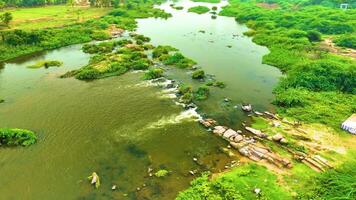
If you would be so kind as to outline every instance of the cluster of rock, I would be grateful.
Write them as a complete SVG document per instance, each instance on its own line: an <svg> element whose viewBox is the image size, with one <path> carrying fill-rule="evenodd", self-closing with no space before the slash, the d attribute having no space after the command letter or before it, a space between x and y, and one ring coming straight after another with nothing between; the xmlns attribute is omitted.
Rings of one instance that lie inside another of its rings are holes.
<svg viewBox="0 0 356 200"><path fill-rule="evenodd" d="M270 149L259 144L256 141L253 137L247 137L242 135L242 131L236 131L227 127L223 126L219 126L215 120L211 119L206 119L199 122L207 128L214 130L213 133L221 137L229 142L231 146L239 151L242 155L247 157L252 160L257 161L266 160L271 163L279 167L288 167L288 168L292 167L291 162L287 159L281 157L275 153L273 153ZM256 136L260 138L265 138L268 136L258 130L246 126L246 130L247 130Z"/></svg>
<svg viewBox="0 0 356 200"><path fill-rule="evenodd" d="M294 157L295 159L300 161L308 166L313 169L317 171L326 171L326 169L328 169L332 168L332 167L326 159L318 155L314 155L310 156L304 153L300 152L292 152L294 153Z"/></svg>

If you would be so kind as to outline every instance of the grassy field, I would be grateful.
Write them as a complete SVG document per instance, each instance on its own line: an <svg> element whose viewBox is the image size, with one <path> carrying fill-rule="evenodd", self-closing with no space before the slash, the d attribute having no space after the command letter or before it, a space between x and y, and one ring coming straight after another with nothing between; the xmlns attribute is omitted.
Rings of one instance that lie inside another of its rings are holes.
<svg viewBox="0 0 356 200"><path fill-rule="evenodd" d="M113 8L101 8L79 7L74 7L63 5L58 5L56 6L51 6L31 8L24 8L10 9L0 12L0 14L6 11L12 13L14 18L10 25L10 29L33 29L53 27L58 27L88 20L93 18L97 18L102 16L109 12Z"/></svg>

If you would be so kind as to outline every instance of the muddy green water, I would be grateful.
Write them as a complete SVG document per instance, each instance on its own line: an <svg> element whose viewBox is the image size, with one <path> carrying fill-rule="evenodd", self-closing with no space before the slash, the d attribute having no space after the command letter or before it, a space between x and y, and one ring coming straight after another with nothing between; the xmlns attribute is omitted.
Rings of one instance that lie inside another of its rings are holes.
<svg viewBox="0 0 356 200"><path fill-rule="evenodd" d="M0 127L16 127L29 129L37 132L39 138L38 143L27 148L0 148L0 187L1 199L173 199L179 191L187 187L193 176L189 175L188 170L203 171L207 169L218 172L231 159L219 151L219 147L224 146L224 142L205 131L198 123L194 122L184 110L162 95L161 89L142 83L140 73L129 73L125 75L89 82L57 78L65 72L80 67L88 62L89 56L81 51L81 44L20 58L6 64L0 70L0 95L6 102L0 105ZM241 36L246 27L236 24L233 19L222 17L212 21L209 14L203 15L189 14L184 11L171 10L168 3L161 6L174 14L169 20L148 19L140 20L138 32L151 37L154 44L168 44L179 48L183 53L197 61L208 73L215 74L217 79L225 81L228 86L225 90L215 89L210 100L201 104L201 111L218 118L225 123L238 126L245 115L232 106L243 101L251 102L261 109L273 109L269 103L272 97L271 91L280 74L275 68L261 64L261 58L268 50L252 43L250 39ZM64 62L64 67L45 69L29 69L25 67L42 59L60 60ZM161 168L168 169L171 174L167 177L161 178L149 177L147 171L148 167L152 167L155 171ZM97 190L91 187L86 179L95 170L101 178L102 186ZM168 71L170 76L179 80L191 81L184 70ZM233 99L230 106L221 102L225 96ZM118 190L110 191L113 184L118 185ZM192 157L199 158L199 164L193 162ZM198 3L180 2L184 6ZM240 34L238 38L232 38L232 34ZM198 33L199 30L207 30L205 34ZM232 49L225 46L232 45Z"/></svg>

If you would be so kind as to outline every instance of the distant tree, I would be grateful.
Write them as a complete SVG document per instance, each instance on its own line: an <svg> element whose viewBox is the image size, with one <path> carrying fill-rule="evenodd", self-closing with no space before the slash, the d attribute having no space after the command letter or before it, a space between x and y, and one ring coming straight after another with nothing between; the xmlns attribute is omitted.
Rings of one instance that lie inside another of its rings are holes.
<svg viewBox="0 0 356 200"><path fill-rule="evenodd" d="M0 16L1 21L7 26L9 26L9 23L12 21L13 17L11 13L7 12L4 13L4 14Z"/></svg>

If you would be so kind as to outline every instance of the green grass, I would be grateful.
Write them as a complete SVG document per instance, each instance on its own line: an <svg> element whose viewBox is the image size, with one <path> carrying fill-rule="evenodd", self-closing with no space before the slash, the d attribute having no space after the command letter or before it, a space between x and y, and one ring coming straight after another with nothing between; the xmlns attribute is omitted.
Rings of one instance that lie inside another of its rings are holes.
<svg viewBox="0 0 356 200"><path fill-rule="evenodd" d="M103 8L81 7L74 7L63 5L56 5L54 6L49 6L30 8L24 8L8 9L0 13L0 14L6 11L12 13L14 19L10 24L11 29L36 29L54 27L59 27L89 20L94 18L98 18L108 13L113 8Z"/></svg>
<svg viewBox="0 0 356 200"><path fill-rule="evenodd" d="M254 164L247 164L235 168L231 171L223 174L215 179L210 180L208 174L204 174L203 176L192 181L190 188L180 193L176 199L179 200L188 200L192 199L197 200L228 200L251 199L264 199L285 200L292 199L290 194L277 183L277 176L270 172L265 167ZM254 190L259 188L261 192L257 195Z"/></svg>
<svg viewBox="0 0 356 200"><path fill-rule="evenodd" d="M196 7L192 7L188 9L188 12L193 12L199 14L203 14L209 12L210 10L208 7L204 6L194 6Z"/></svg>

